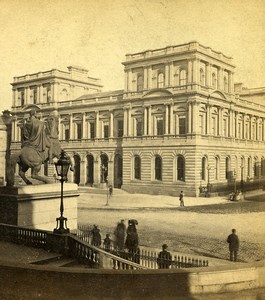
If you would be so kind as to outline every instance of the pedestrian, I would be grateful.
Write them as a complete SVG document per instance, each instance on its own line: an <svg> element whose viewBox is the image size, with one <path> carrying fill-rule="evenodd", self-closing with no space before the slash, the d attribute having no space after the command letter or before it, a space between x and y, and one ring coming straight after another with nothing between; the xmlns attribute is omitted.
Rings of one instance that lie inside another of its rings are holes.
<svg viewBox="0 0 265 300"><path fill-rule="evenodd" d="M126 227L126 226L123 219L117 224L117 225L114 232L115 240L116 249L121 250L123 250L125 246Z"/></svg>
<svg viewBox="0 0 265 300"><path fill-rule="evenodd" d="M179 196L180 206L184 206L184 194L182 190Z"/></svg>
<svg viewBox="0 0 265 300"><path fill-rule="evenodd" d="M139 239L137 231L136 225L138 225L138 221L134 219L132 219L128 221L127 236L126 235L125 245L129 252L130 256L129 256L131 260L137 263L140 263L140 254L139 243Z"/></svg>
<svg viewBox="0 0 265 300"><path fill-rule="evenodd" d="M232 233L228 236L227 241L229 244L230 257L230 261L232 261L236 262L237 260L237 256L239 248L239 239L236 233L236 229L232 229Z"/></svg>
<svg viewBox="0 0 265 300"><path fill-rule="evenodd" d="M106 236L103 242L104 250L108 252L110 252L111 247L111 243L110 234L106 234Z"/></svg>
<svg viewBox="0 0 265 300"><path fill-rule="evenodd" d="M111 197L113 193L113 186L111 185L109 185L109 196Z"/></svg>
<svg viewBox="0 0 265 300"><path fill-rule="evenodd" d="M101 237L100 230L97 225L94 225L92 231L91 229L92 239L91 243L93 246L100 247L101 243Z"/></svg>
<svg viewBox="0 0 265 300"><path fill-rule="evenodd" d="M168 247L167 244L163 244L162 246L162 250L158 255L157 262L159 270L160 269L169 269L172 263L172 257L170 252L168 251L167 250Z"/></svg>

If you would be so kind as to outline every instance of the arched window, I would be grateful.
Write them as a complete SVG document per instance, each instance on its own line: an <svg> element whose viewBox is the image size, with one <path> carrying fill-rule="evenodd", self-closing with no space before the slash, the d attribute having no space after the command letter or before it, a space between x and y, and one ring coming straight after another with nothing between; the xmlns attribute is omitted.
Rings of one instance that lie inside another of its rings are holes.
<svg viewBox="0 0 265 300"><path fill-rule="evenodd" d="M139 156L135 156L134 159L134 178L140 180L141 178L141 160Z"/></svg>
<svg viewBox="0 0 265 300"><path fill-rule="evenodd" d="M263 156L261 159L261 176L265 176L265 160Z"/></svg>
<svg viewBox="0 0 265 300"><path fill-rule="evenodd" d="M159 73L158 76L158 88L163 88L164 86L164 74L163 73Z"/></svg>
<svg viewBox="0 0 265 300"><path fill-rule="evenodd" d="M204 86L205 86L205 73L203 69L201 67L200 72L200 84Z"/></svg>
<svg viewBox="0 0 265 300"><path fill-rule="evenodd" d="M187 84L187 74L186 69L185 71L184 69L180 71L180 86L183 86Z"/></svg>
<svg viewBox="0 0 265 300"><path fill-rule="evenodd" d="M230 158L228 157L226 157L225 162L225 171L226 169L225 179L230 179L231 177L231 171Z"/></svg>
<svg viewBox="0 0 265 300"><path fill-rule="evenodd" d="M185 161L183 156L178 156L177 161L177 180L181 181L185 181Z"/></svg>
<svg viewBox="0 0 265 300"><path fill-rule="evenodd" d="M137 91L142 91L143 89L143 76L142 75L138 75L137 80Z"/></svg>
<svg viewBox="0 0 265 300"><path fill-rule="evenodd" d="M206 180L206 157L203 157L202 160L201 175L201 180Z"/></svg>
<svg viewBox="0 0 265 300"><path fill-rule="evenodd" d="M217 81L216 74L214 73L212 73L212 87L215 89L217 89Z"/></svg>
<svg viewBox="0 0 265 300"><path fill-rule="evenodd" d="M259 164L258 159L256 156L254 159L254 177L258 177L260 172L259 171Z"/></svg>
<svg viewBox="0 0 265 300"><path fill-rule="evenodd" d="M247 176L250 177L251 175L251 159L249 156L248 160L247 171Z"/></svg>
<svg viewBox="0 0 265 300"><path fill-rule="evenodd" d="M158 180L162 180L162 160L160 156L156 156L155 159L155 179Z"/></svg>
<svg viewBox="0 0 265 300"><path fill-rule="evenodd" d="M219 178L219 168L220 166L219 161L219 157L215 157L215 180L218 180Z"/></svg>

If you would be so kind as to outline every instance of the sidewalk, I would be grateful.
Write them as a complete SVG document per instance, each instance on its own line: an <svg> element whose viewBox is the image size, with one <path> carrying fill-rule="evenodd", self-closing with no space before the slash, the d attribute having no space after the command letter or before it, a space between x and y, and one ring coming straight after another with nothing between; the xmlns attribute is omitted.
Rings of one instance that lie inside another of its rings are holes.
<svg viewBox="0 0 265 300"><path fill-rule="evenodd" d="M84 187L79 188L80 196L78 199L78 203L79 207L90 208L94 209L98 208L105 209L135 209L146 208L153 209L157 208L170 209L175 209L176 207L180 207L179 199L178 197L162 195L133 194L130 194L122 190L114 189L113 194L111 197L107 195L107 191L94 188ZM216 204L218 204L233 203L227 199L227 197L222 196L206 198L200 197L186 197L184 194L184 200L185 206L194 206Z"/></svg>

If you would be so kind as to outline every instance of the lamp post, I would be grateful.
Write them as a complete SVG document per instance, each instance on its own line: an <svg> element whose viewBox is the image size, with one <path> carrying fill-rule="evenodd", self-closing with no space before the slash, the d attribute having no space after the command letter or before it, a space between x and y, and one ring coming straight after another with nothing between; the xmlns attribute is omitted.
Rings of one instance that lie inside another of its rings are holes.
<svg viewBox="0 0 265 300"><path fill-rule="evenodd" d="M68 219L63 216L64 209L63 198L63 184L67 179L67 174L69 169L70 163L68 158L64 150L62 150L59 159L55 164L57 174L60 178L61 186L61 193L60 212L60 217L56 218L57 225L53 232L57 234L65 234L70 232L66 225L67 220Z"/></svg>
<svg viewBox="0 0 265 300"><path fill-rule="evenodd" d="M244 166L242 165L240 166L241 170L241 192L243 192L243 172Z"/></svg>
<svg viewBox="0 0 265 300"><path fill-rule="evenodd" d="M210 191L211 193L210 189L211 191L210 178L210 172L211 168L208 164L207 168L208 172L208 177L207 190L208 198L210 195Z"/></svg>

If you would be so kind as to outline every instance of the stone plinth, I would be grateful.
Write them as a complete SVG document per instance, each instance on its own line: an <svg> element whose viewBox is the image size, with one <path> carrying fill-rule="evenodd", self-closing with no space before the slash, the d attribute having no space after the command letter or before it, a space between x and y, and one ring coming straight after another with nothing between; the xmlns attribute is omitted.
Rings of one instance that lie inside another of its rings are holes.
<svg viewBox="0 0 265 300"><path fill-rule="evenodd" d="M55 183L51 184L31 185L26 186L6 187L0 187L0 223L12 224L13 225L52 231L56 226L56 218L60 216L61 188L61 183ZM68 183L64 183L64 215L67 219L67 226L70 230L70 231L77 228L77 206L78 188L76 184Z"/></svg>

